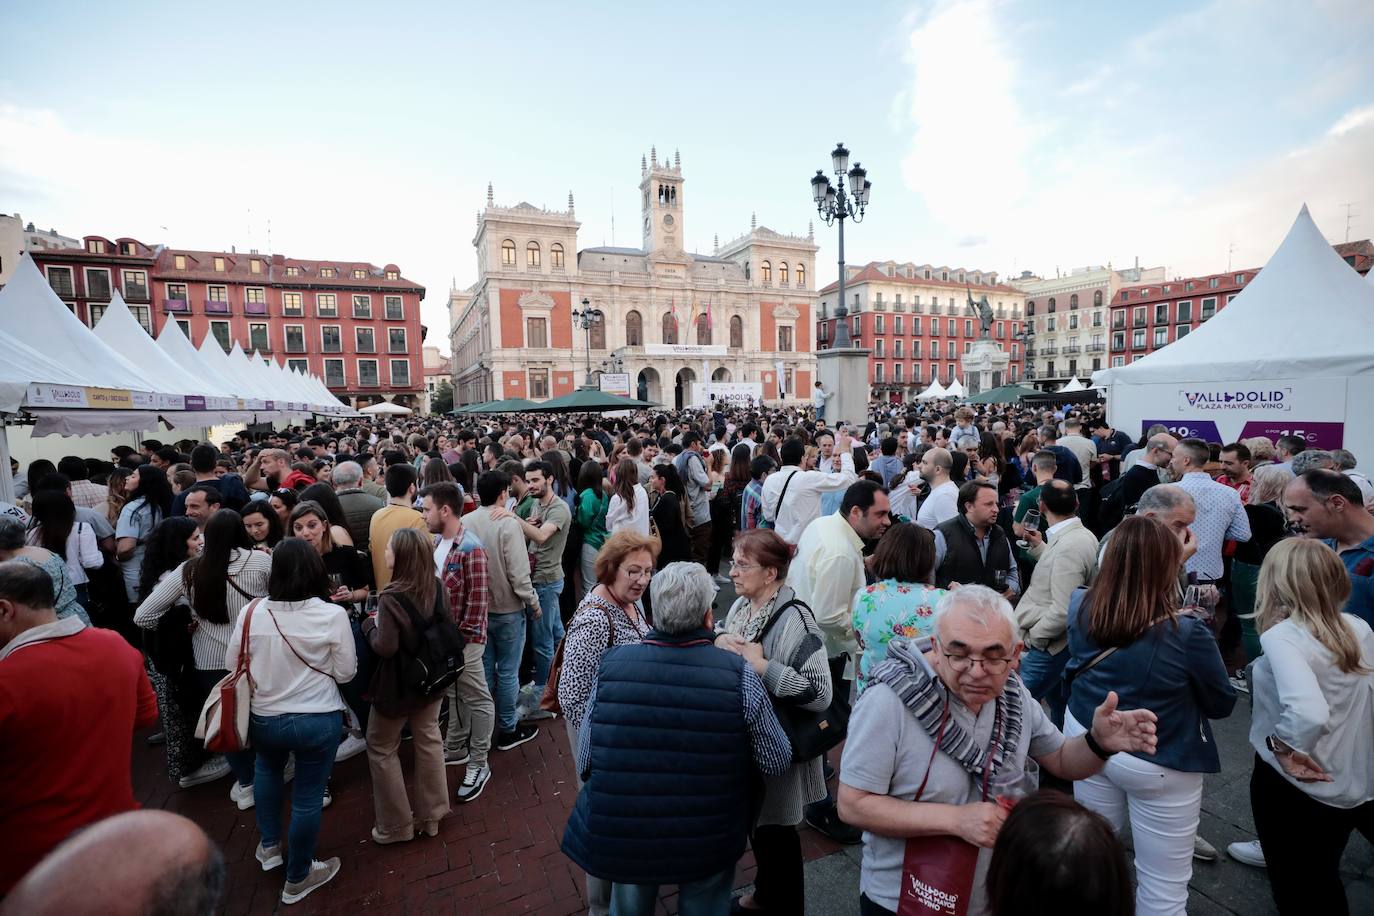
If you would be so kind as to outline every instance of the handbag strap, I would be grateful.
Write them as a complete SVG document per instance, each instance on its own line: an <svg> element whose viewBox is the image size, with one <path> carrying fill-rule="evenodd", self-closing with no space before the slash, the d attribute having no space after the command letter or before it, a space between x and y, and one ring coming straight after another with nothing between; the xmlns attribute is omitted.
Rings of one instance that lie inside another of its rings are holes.
<svg viewBox="0 0 1374 916"><path fill-rule="evenodd" d="M240 650L236 665L236 672L241 672L248 677L251 688L254 684L251 672L249 641L252 615L261 598L250 603L243 612L244 620L241 635Z"/></svg>
<svg viewBox="0 0 1374 916"><path fill-rule="evenodd" d="M763 639L781 617L784 611L795 606L805 622L810 611L809 607L802 601L794 597L775 610L766 623L755 638L754 642L762 643Z"/></svg>
<svg viewBox="0 0 1374 916"><path fill-rule="evenodd" d="M786 493L792 481L802 470L798 467L788 478L785 482L779 497L778 503L775 509L774 518L774 526L780 517L781 510Z"/></svg>
<svg viewBox="0 0 1374 916"><path fill-rule="evenodd" d="M275 616L270 607L267 610L277 630L283 641L296 657L304 664L316 672L326 677L332 678L332 676L319 669L301 656L281 629Z"/></svg>
<svg viewBox="0 0 1374 916"><path fill-rule="evenodd" d="M929 759L926 773L913 800L919 802L923 794L932 770L934 761L939 751L941 741L945 732L945 728L950 718L948 703L948 697L946 696L945 705L942 715L939 728L934 740L931 755Z"/></svg>
<svg viewBox="0 0 1374 916"><path fill-rule="evenodd" d="M1083 667L1067 673L1064 678L1066 690L1071 687L1074 679L1079 675L1091 669L1119 650L1120 647L1113 646L1101 651L1094 657Z"/></svg>

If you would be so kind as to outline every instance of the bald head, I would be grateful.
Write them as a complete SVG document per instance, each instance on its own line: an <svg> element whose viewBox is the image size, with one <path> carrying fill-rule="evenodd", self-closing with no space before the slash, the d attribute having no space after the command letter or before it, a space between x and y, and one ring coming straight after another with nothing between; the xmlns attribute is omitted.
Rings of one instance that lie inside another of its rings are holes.
<svg viewBox="0 0 1374 916"><path fill-rule="evenodd" d="M113 816L76 833L39 862L0 904L0 916L67 916L99 912L103 916L207 916L219 905L224 885L224 862L218 849L195 823L177 814L158 810L139 810Z"/></svg>

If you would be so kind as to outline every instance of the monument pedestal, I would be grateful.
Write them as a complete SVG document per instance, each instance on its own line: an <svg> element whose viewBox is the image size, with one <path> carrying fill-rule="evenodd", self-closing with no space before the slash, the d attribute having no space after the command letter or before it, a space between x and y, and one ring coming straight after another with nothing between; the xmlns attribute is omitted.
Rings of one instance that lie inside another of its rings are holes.
<svg viewBox="0 0 1374 916"><path fill-rule="evenodd" d="M973 342L969 351L962 356L961 362L965 387L970 396L988 391L1008 383L1007 373L1010 357L995 341L989 338L984 338Z"/></svg>
<svg viewBox="0 0 1374 916"><path fill-rule="evenodd" d="M818 379L826 391L834 394L826 403L825 418L828 426L834 427L839 421L848 422L860 434L867 423L870 394L869 361L871 350L864 348L825 349L816 353ZM808 392L807 397L813 396L815 392Z"/></svg>

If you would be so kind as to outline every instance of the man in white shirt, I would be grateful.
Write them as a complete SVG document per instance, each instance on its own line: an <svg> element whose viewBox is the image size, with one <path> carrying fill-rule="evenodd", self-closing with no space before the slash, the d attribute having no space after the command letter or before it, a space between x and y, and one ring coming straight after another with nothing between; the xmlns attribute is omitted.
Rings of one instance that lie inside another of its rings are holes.
<svg viewBox="0 0 1374 916"><path fill-rule="evenodd" d="M800 438L791 437L783 442L780 451L783 468L765 478L763 489L763 516L789 545L798 545L808 525L820 516L821 497L824 493L845 489L857 480L852 454L853 442L846 431L840 431L835 446L839 467L838 472L829 474L816 470L804 471L799 468L806 449Z"/></svg>
<svg viewBox="0 0 1374 916"><path fill-rule="evenodd" d="M1178 443L1174 448L1170 468L1179 486L1193 497L1197 514L1192 529L1198 543L1197 552L1186 562L1187 573L1196 573L1198 584L1212 584L1223 578L1223 550L1225 540L1248 541L1252 535L1249 520L1238 493L1232 488L1214 481L1204 468L1210 457L1209 447L1201 440L1189 438Z"/></svg>
<svg viewBox="0 0 1374 916"><path fill-rule="evenodd" d="M919 467L920 475L930 486L930 493L920 507L916 520L918 525L933 531L938 525L957 516L958 484L951 480L952 456L947 449L936 447L927 450L921 460Z"/></svg>

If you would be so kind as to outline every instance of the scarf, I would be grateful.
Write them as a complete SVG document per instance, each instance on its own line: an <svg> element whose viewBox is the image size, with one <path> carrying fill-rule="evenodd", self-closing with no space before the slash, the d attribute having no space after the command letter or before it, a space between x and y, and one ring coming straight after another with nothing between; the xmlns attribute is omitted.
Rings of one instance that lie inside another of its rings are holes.
<svg viewBox="0 0 1374 916"><path fill-rule="evenodd" d="M922 658L923 651L934 643L930 637L917 640L897 638L888 643L887 658L872 671L869 682L882 682L894 691L934 742L939 737L939 748L977 779L993 776L1007 764L1018 744L1022 728L1021 685L1017 673L1011 673L1002 693L996 699L996 713L991 748L982 748L965 729L952 719L945 723L944 732L940 736L940 725L948 704L947 691Z"/></svg>
<svg viewBox="0 0 1374 916"><path fill-rule="evenodd" d="M751 617L751 606L748 599L741 597L734 611L727 617L725 631L736 633L749 642L756 641L759 635L775 613L776 609L794 598L795 594L791 588L784 584L760 610Z"/></svg>

